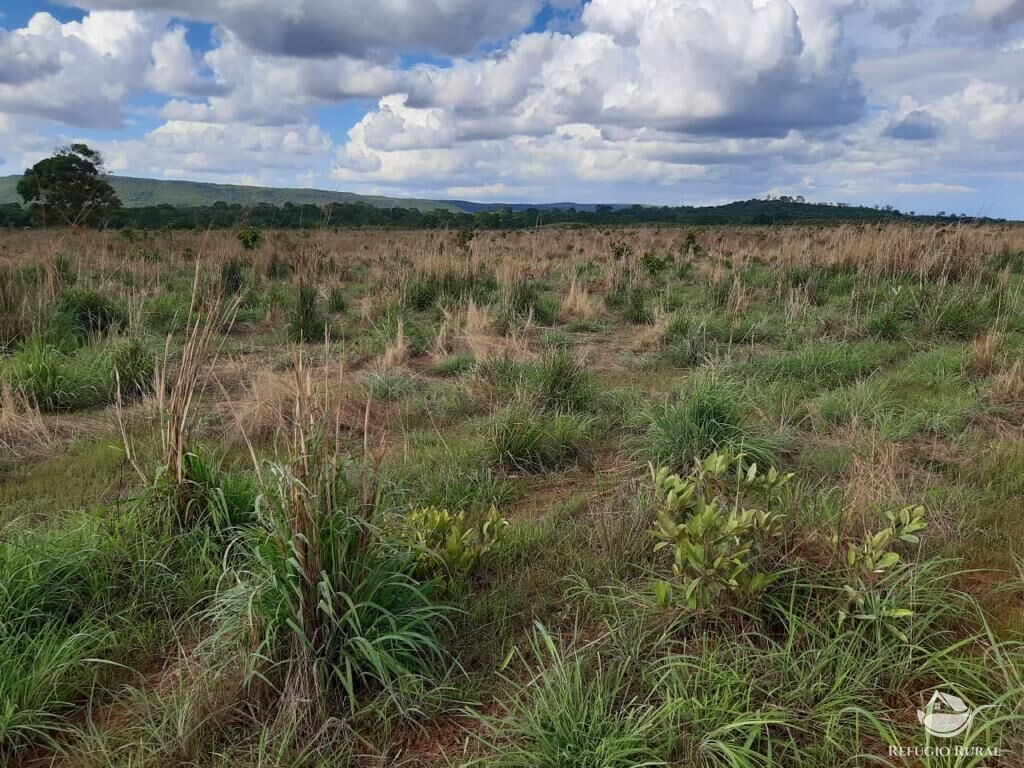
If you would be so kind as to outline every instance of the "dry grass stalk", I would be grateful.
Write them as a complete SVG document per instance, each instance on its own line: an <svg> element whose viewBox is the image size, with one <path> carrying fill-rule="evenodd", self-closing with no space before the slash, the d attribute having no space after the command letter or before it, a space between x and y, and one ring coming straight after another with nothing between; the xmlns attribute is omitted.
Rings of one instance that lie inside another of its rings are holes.
<svg viewBox="0 0 1024 768"><path fill-rule="evenodd" d="M995 329L989 329L975 338L970 345L969 354L969 369L973 374L981 376L989 375L995 370L998 353L1002 343L1002 333Z"/></svg>
<svg viewBox="0 0 1024 768"><path fill-rule="evenodd" d="M891 505L901 495L899 481L901 466L898 446L888 441L875 441L870 447L870 452L865 456L854 456L848 471L848 479L844 493L846 502L844 520L844 525L851 535L858 536L869 530L880 507Z"/></svg>
<svg viewBox="0 0 1024 768"><path fill-rule="evenodd" d="M467 306L463 328L459 340L478 361L499 357L510 359L524 359L530 357L528 334L530 327L529 321L520 329L504 337L494 332L494 319L487 309L479 307L471 300Z"/></svg>
<svg viewBox="0 0 1024 768"><path fill-rule="evenodd" d="M992 404L1001 405L1024 405L1024 360L1017 360L1011 367L996 374L990 381L985 391L985 399Z"/></svg>
<svg viewBox="0 0 1024 768"><path fill-rule="evenodd" d="M397 326L395 338L386 348L379 360L379 366L384 369L394 369L402 366L407 362L409 355L409 349L405 339L403 319L397 320Z"/></svg>
<svg viewBox="0 0 1024 768"><path fill-rule="evenodd" d="M563 317L567 319L588 319L597 314L597 307L586 288L580 286L577 280L573 278L561 308Z"/></svg>
<svg viewBox="0 0 1024 768"><path fill-rule="evenodd" d="M44 448L52 444L55 437L44 421L40 409L22 393L5 383L0 388L0 454L8 453L14 456L22 456L21 451L27 448L35 449Z"/></svg>

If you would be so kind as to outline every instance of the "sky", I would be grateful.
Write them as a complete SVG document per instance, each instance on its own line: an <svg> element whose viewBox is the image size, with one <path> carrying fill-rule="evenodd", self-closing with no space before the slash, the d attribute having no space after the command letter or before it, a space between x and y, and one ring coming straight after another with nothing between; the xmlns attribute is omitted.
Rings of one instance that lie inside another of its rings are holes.
<svg viewBox="0 0 1024 768"><path fill-rule="evenodd" d="M772 195L801 195L812 201L894 205L902 210L1024 218L1024 0L308 0L0 0L0 175L19 173L62 144L82 140L103 152L110 170L121 175L340 190L372 194L514 202L589 202L700 205Z"/></svg>

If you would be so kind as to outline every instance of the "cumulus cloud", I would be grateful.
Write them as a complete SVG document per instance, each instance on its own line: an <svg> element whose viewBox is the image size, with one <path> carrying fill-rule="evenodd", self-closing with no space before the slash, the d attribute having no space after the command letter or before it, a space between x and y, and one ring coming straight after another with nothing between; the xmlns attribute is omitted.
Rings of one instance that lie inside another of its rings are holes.
<svg viewBox="0 0 1024 768"><path fill-rule="evenodd" d="M64 0L92 10L79 22L62 23L41 12L21 29L0 31L0 141L9 169L43 150L76 138L77 128L121 130L119 141L97 141L121 173L268 183L333 183L365 190L450 197L631 202L693 202L754 196L772 188L810 197L891 202L984 194L977 173L1004 179L1024 162L1024 105L1016 75L1024 64L1024 49L1012 34L1024 14L1024 0L531 0L379 0L373 4L347 0ZM330 136L329 107L353 101L370 105L354 127ZM194 51L185 23L206 22L210 45ZM131 129L135 114L161 121L154 129ZM534 21L543 6L558 10L542 29Z"/></svg>
<svg viewBox="0 0 1024 768"><path fill-rule="evenodd" d="M0 84L19 85L53 74L61 68L58 52L32 35L13 33L0 29Z"/></svg>
<svg viewBox="0 0 1024 768"><path fill-rule="evenodd" d="M139 139L111 142L104 146L108 166L114 171L239 183L246 174L265 181L277 178L298 176L313 163L327 158L334 147L331 139L317 125L301 124L288 126L256 127L243 124L229 124L171 120Z"/></svg>
<svg viewBox="0 0 1024 768"><path fill-rule="evenodd" d="M518 37L503 56L485 60L459 61L447 69L421 69L410 81L410 106L443 106L468 134L493 135L496 130L529 134L543 132L573 122L735 136L783 135L795 127L811 128L852 122L861 115L864 102L859 83L853 75L836 18L846 4L827 9L809 2L752 3L748 0L593 0L584 10L577 35L539 34Z"/></svg>
<svg viewBox="0 0 1024 768"><path fill-rule="evenodd" d="M304 57L327 57L343 54L362 58L387 55L412 49L428 50L448 54L468 53L485 41L496 40L518 33L529 24L542 5L541 0L417 0L413 3L406 0L303 0L299 2L268 2L264 0L79 0L74 4L90 8L113 9L150 9L170 12L180 16L222 24L255 49L270 54ZM563 0L555 5L566 6Z"/></svg>
<svg viewBox="0 0 1024 768"><path fill-rule="evenodd" d="M166 18L131 12L104 12L88 14L81 22L61 23L49 14L39 13L33 16L26 26L9 37L22 37L22 46L29 46L46 65L19 82L0 82L0 111L44 118L74 125L98 128L118 127L123 119L122 107L126 99L143 88L149 66L152 41L166 25Z"/></svg>
<svg viewBox="0 0 1024 768"><path fill-rule="evenodd" d="M153 42L150 49L151 55L151 65L148 71L146 83L148 87L165 94L191 96L202 96L226 92L227 87L223 80L219 82L203 75L203 63L187 43L185 27L175 26Z"/></svg>

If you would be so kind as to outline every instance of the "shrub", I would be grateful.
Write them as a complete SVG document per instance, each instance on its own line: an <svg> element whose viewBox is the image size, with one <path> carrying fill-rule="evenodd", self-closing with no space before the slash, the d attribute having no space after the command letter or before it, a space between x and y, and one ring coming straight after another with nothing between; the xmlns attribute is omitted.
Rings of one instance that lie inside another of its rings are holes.
<svg viewBox="0 0 1024 768"><path fill-rule="evenodd" d="M867 533L859 544L849 543L846 558L849 574L844 590L848 601L839 614L840 622L850 619L866 622L880 630L885 630L904 642L909 639L897 621L912 617L913 611L905 606L891 604L892 593L886 586L910 566L902 562L897 547L900 543L913 545L919 543L918 533L927 528L923 506L911 506L899 510L886 512L887 526L873 533Z"/></svg>
<svg viewBox="0 0 1024 768"><path fill-rule="evenodd" d="M411 546L415 575L422 580L439 579L449 584L459 581L469 574L480 560L498 543L508 523L494 507L477 525L468 524L464 512L453 513L446 509L434 507L422 507L393 521L393 531L405 545Z"/></svg>
<svg viewBox="0 0 1024 768"><path fill-rule="evenodd" d="M781 475L772 467L767 473L759 472L756 463L744 468L742 454L713 453L704 459L695 461L693 470L684 478L672 473L665 467L651 472L660 505L653 533L658 541L654 550L668 549L672 555L672 567L679 584L663 581L655 582L655 592L658 604L667 605L679 601L690 610L704 610L716 606L723 596L748 597L759 592L778 578L779 574L757 571L759 562L769 540L780 533L781 516L778 511L746 507L742 496L756 492L770 497L793 476Z"/></svg>
<svg viewBox="0 0 1024 768"><path fill-rule="evenodd" d="M254 227L245 227L236 231L236 238L245 251L251 251L256 249L263 243L263 235L261 231Z"/></svg>

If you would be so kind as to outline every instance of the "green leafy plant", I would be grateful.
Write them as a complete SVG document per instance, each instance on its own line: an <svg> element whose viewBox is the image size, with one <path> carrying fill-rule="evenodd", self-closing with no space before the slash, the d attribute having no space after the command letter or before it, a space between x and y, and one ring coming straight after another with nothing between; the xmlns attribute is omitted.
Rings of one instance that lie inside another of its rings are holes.
<svg viewBox="0 0 1024 768"><path fill-rule="evenodd" d="M848 581L843 587L848 602L838 615L841 623L851 618L858 621L873 622L904 642L909 639L897 621L912 617L914 611L904 606L892 605L886 598L885 582L898 576L910 566L902 560L897 548L901 543L912 545L919 543L918 533L926 529L925 512L923 506L910 506L884 513L889 525L873 533L867 533L859 543L848 543L845 561L849 569Z"/></svg>
<svg viewBox="0 0 1024 768"><path fill-rule="evenodd" d="M788 483L793 474L781 474L773 467L765 474L754 464L745 467L743 454L715 453L695 463L692 472L685 476L670 473L669 468L651 469L652 481L661 502L653 532L658 541L654 550L671 550L673 572L679 582L658 581L654 586L656 602L663 605L677 602L677 597L681 592L681 601L690 611L712 608L725 595L740 597L755 594L778 578L778 574L765 573L758 570L758 562L769 541L780 534L782 517L778 511L744 506L743 497L755 492L770 501L778 489Z"/></svg>
<svg viewBox="0 0 1024 768"><path fill-rule="evenodd" d="M452 513L447 509L430 506L417 509L402 520L398 527L399 536L412 544L415 550L414 569L417 576L426 579L437 578L450 583L468 575L482 558L498 543L509 524L493 506L488 513L476 526L467 522L464 512Z"/></svg>
<svg viewBox="0 0 1024 768"><path fill-rule="evenodd" d="M263 243L263 235L261 231L254 227L246 227L239 229L236 233L236 238L246 251L251 251L256 249Z"/></svg>

